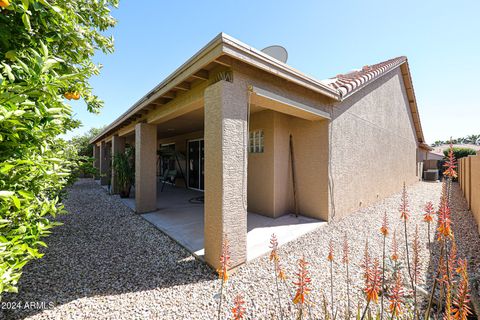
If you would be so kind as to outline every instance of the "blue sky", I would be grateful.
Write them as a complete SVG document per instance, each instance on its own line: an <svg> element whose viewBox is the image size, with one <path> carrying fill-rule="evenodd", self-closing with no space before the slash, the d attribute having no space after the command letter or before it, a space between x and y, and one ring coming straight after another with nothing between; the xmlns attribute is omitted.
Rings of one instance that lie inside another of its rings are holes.
<svg viewBox="0 0 480 320"><path fill-rule="evenodd" d="M480 108L478 100L480 66L478 57L480 52L480 1L356 1L352 0L334 1L206 1L141 1L121 0L119 8L111 12L119 23L110 33L114 35L116 51L110 55L97 54L95 60L104 65L101 75L90 80L96 92L106 103L99 115L89 114L81 102L72 103L77 117L84 126L70 133L68 137L111 122L220 32L224 32L258 49L274 44L279 44L287 48L289 55L288 64L318 79L328 78L347 71L402 55L408 56L424 132L427 142L480 132Z"/></svg>

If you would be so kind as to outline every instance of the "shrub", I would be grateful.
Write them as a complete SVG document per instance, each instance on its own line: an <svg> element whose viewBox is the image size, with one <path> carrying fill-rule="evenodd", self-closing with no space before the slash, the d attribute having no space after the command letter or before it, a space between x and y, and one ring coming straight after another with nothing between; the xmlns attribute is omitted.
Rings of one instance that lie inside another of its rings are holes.
<svg viewBox="0 0 480 320"><path fill-rule="evenodd" d="M454 155L455 159L458 159L469 156L470 155L476 155L476 150L469 148L458 147L454 147L453 150ZM447 149L443 151L445 157L448 157L449 149Z"/></svg>
<svg viewBox="0 0 480 320"><path fill-rule="evenodd" d="M91 157L93 153L93 146L90 142L90 140L96 136L101 132L103 131L104 127L100 127L102 128L92 128L85 133L80 135L74 136L70 141L77 151L78 155L81 156Z"/></svg>
<svg viewBox="0 0 480 320"><path fill-rule="evenodd" d="M61 202L62 190L73 179L71 174L78 166L76 152L69 144L57 137L80 124L72 118L72 109L64 99L83 99L89 111L97 113L103 103L94 95L88 81L90 77L99 73L99 66L92 63L91 59L95 51L112 52L113 40L101 33L116 23L110 15L109 6L117 6L117 0L96 1L38 0L4 2L0 7L0 95L0 292L15 292L22 268L30 260L41 257L40 247L47 246L43 240L58 223L51 221L57 214L65 212Z"/></svg>

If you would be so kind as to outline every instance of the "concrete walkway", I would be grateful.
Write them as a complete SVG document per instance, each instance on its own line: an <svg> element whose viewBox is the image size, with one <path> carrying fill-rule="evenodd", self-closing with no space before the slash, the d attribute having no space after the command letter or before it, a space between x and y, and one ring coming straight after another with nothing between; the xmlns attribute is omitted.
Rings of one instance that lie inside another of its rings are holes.
<svg viewBox="0 0 480 320"><path fill-rule="evenodd" d="M198 191L166 185L163 192L157 191L157 211L140 215L176 241L197 257L203 260L204 254L204 204L196 200L204 194ZM275 219L252 213L248 213L247 222L247 261L251 260L269 252L269 243L270 237L274 232L279 239L280 246L287 243L328 223L327 222L301 216L285 215ZM135 209L135 198L121 199L123 203L133 210Z"/></svg>

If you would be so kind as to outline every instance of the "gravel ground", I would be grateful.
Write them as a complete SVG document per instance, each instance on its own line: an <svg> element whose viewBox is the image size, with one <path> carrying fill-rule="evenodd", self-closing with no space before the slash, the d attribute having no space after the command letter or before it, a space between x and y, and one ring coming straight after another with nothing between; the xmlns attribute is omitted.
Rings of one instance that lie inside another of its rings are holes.
<svg viewBox="0 0 480 320"><path fill-rule="evenodd" d="M215 319L217 302L214 298L220 287L215 275L205 264L194 259L188 252L122 204L116 196L108 196L104 190L90 180L80 180L71 189L65 204L70 214L58 218L64 225L56 228L47 241L49 246L43 258L27 265L19 285L19 294L5 296L3 303L21 302L22 309L4 310L0 315L8 319ZM360 265L367 237L372 256L381 258L382 248L382 238L379 231L384 212L387 212L392 230L396 228L401 255L403 255L403 224L399 218L400 194L396 194L370 207L361 210L344 219L332 223L281 247L279 251L291 284L298 258L304 255L309 264L312 281L310 298L315 303L310 309L315 318L324 318L322 311L323 294L329 298L330 287L329 266L326 257L328 253L328 242L333 239L335 248L334 275L334 297L338 311L342 312L346 299L344 267L341 263L341 251L344 234L348 236L351 249L350 275L352 283L352 299L356 301L363 283ZM267 257L260 257L235 270L226 286L227 298L224 303L223 314L228 318L234 294L241 293L245 296L249 319L274 319L276 294L272 266ZM428 200L437 205L441 190L441 184L421 182L408 188L410 207L412 214L408 227L409 237L413 238L415 227L418 222L421 245L420 259L422 266L420 281L423 285L428 273L429 259L427 245L427 227L421 220L423 206ZM455 184L454 198L454 220L460 256L469 256L472 274L480 274L480 241L474 220ZM42 310L24 308L25 302L52 302L53 306ZM282 303L288 314L289 297L286 290L282 290ZM387 248L391 243L391 235L387 240Z"/></svg>

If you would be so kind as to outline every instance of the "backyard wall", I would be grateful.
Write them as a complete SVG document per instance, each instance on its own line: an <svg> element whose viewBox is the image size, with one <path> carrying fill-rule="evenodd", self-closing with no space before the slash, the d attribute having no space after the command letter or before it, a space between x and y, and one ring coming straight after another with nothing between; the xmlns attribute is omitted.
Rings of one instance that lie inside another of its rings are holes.
<svg viewBox="0 0 480 320"><path fill-rule="evenodd" d="M458 161L459 169L458 167L459 177L459 185L471 211L479 227L479 234L480 232L480 156L478 155L461 158Z"/></svg>
<svg viewBox="0 0 480 320"><path fill-rule="evenodd" d="M369 85L339 105L333 107L333 113L331 125L331 167L333 200L331 204L331 213L337 219L394 193L400 191L404 182L408 185L418 181L417 172L417 140L400 69L397 68Z"/></svg>

